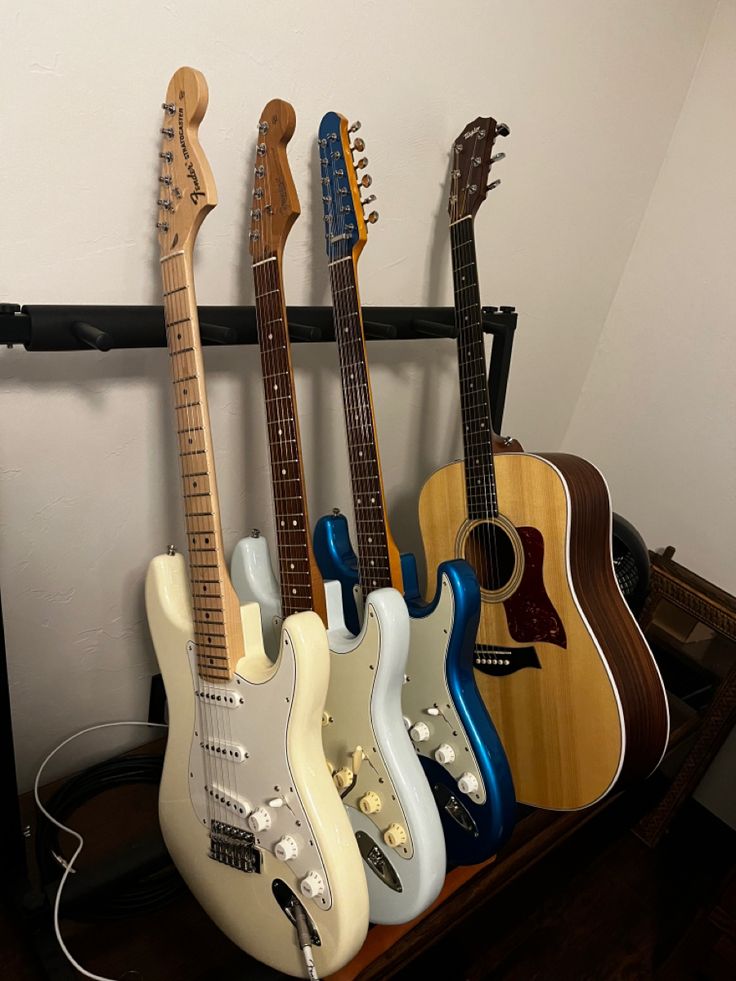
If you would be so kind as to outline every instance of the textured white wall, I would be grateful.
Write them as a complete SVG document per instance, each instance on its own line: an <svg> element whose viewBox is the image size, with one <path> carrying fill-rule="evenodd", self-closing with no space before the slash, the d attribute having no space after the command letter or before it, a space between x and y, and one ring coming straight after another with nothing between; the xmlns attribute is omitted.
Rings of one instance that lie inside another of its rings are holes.
<svg viewBox="0 0 736 981"><path fill-rule="evenodd" d="M608 477L618 509L637 525L652 548L675 544L678 560L730 592L736 592L736 563L733 552L736 529L736 393L733 376L736 357L736 189L733 166L736 150L733 107L736 102L736 1L721 0L699 65L562 445L598 463Z"/></svg>
<svg viewBox="0 0 736 981"><path fill-rule="evenodd" d="M469 119L489 112L513 125L500 187L480 212L477 227L485 303L514 303L522 310L505 426L535 448L560 445L689 85L713 13L715 0L626 0L604 5L581 0L443 3L344 2L327 3L153 2L48 4L5 0L2 47L3 219L0 234L0 298L27 303L152 303L160 296L154 230L160 104L171 72L182 63L201 68L210 82L210 107L200 135L218 182L220 204L202 228L197 263L199 299L204 303L250 302L246 216L255 132L261 106L274 95L293 101L299 122L289 153L304 209L286 250L286 281L289 303L327 301L314 139L320 116L330 108L362 120L381 222L373 229L360 266L363 298L368 303L449 303L451 299L445 207L448 146ZM0 356L0 563L21 781L27 784L42 754L69 731L95 720L143 717L154 663L143 614L142 583L149 556L182 537L165 354L161 351L43 355L18 350ZM459 453L454 346L439 342L370 345L384 469L395 535L403 547L417 547L416 498L425 475ZM255 524L272 531L257 351L209 351L210 395L227 544ZM334 350L301 346L295 353L313 518L336 503L350 510Z"/></svg>

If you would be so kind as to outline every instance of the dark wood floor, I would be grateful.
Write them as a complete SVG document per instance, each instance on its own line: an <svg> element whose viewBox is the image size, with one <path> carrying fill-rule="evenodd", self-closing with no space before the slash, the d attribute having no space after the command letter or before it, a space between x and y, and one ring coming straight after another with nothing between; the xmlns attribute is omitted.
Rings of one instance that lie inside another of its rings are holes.
<svg viewBox="0 0 736 981"><path fill-rule="evenodd" d="M479 909L397 976L403 981L446 979L450 981L608 981L616 978L625 981L732 981L736 976L736 881L732 872L736 855L736 834L692 801L688 804L659 848L652 852L628 830L633 815L616 806L592 822L535 867ZM68 937L76 953L93 969L132 981L201 981L229 977L245 981L275 976L236 951L206 919L196 903L190 900L154 914L144 930L136 919L101 926L90 943L88 927L83 950L77 940L78 930L70 923ZM28 943L10 916L0 920L0 978L16 981L38 981L42 978ZM122 974L124 966L145 965L139 973ZM158 938L156 951L151 950L151 927Z"/></svg>

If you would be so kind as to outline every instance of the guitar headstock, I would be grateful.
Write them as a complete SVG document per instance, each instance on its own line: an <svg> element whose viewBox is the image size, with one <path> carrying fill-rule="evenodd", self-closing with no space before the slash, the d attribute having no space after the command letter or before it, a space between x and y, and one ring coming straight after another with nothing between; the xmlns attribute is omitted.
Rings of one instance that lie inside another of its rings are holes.
<svg viewBox="0 0 736 981"><path fill-rule="evenodd" d="M350 135L360 130L361 123L357 121L349 127L346 117L334 112L328 112L320 123L318 140L321 168L321 190L324 212L326 250L330 262L351 256L357 259L367 239L367 226L378 221L378 212L372 211L365 216L364 211L375 199L374 193L361 200L361 193L372 184L371 176L362 172L368 163L368 158L361 156L355 161L354 154L361 154L365 148L364 140L357 136L351 146Z"/></svg>
<svg viewBox="0 0 736 981"><path fill-rule="evenodd" d="M212 173L198 140L198 128L208 106L208 89L203 73L184 66L173 75L167 90L162 128L161 169L159 177L158 219L159 243L162 256L192 247L197 232L205 216L217 203L216 189Z"/></svg>
<svg viewBox="0 0 736 981"><path fill-rule="evenodd" d="M465 127L454 142L451 153L451 184L448 208L451 223L467 217L474 217L489 191L499 185L500 179L489 183L492 165L505 157L504 153L493 154L495 138L509 136L510 128L492 118L479 117Z"/></svg>
<svg viewBox="0 0 736 981"><path fill-rule="evenodd" d="M294 132L296 124L295 111L289 103L275 98L267 104L261 115L255 162L255 182L251 212L250 241L250 253L255 263L280 254L290 230L300 213L300 205L288 162L286 148Z"/></svg>

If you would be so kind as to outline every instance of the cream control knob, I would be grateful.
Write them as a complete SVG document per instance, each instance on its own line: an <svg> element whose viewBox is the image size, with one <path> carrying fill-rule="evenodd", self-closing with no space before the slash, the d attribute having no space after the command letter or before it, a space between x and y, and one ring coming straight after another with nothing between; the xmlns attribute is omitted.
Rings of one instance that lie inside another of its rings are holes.
<svg viewBox="0 0 736 981"><path fill-rule="evenodd" d="M324 882L321 875L315 871L309 871L300 884L300 890L303 896L312 899L321 896L325 890Z"/></svg>
<svg viewBox="0 0 736 981"><path fill-rule="evenodd" d="M255 833L261 832L270 828L272 823L271 814L266 808L260 807L251 813L248 819L248 825L251 831Z"/></svg>
<svg viewBox="0 0 736 981"><path fill-rule="evenodd" d="M397 823L392 823L387 829L383 836L385 843L391 847L396 848L406 843L407 839L407 833L404 827Z"/></svg>
<svg viewBox="0 0 736 981"><path fill-rule="evenodd" d="M285 835L278 841L274 847L274 853L277 859L281 861L288 861L297 857L299 849L297 843L293 837L289 835Z"/></svg>
<svg viewBox="0 0 736 981"><path fill-rule="evenodd" d="M403 721L404 725L407 730L410 730L412 725L411 719L407 716L403 716Z"/></svg>
<svg viewBox="0 0 736 981"><path fill-rule="evenodd" d="M362 813L367 815L379 812L382 807L382 802L380 797L375 791L369 791L359 799L359 807Z"/></svg>
<svg viewBox="0 0 736 981"><path fill-rule="evenodd" d="M352 770L347 767L343 767L334 774L334 781L338 789L342 790L350 787L353 782L354 774Z"/></svg>
<svg viewBox="0 0 736 981"><path fill-rule="evenodd" d="M435 752L434 755L436 761L444 765L449 764L455 761L456 756L454 748L450 744L442 743Z"/></svg>
<svg viewBox="0 0 736 981"><path fill-rule="evenodd" d="M479 787L479 783L477 777L473 774L465 771L457 781L457 785L460 791L469 795L475 793Z"/></svg>
<svg viewBox="0 0 736 981"><path fill-rule="evenodd" d="M423 722L418 722L409 730L411 738L414 742L423 742L428 740L430 736L430 731L428 725Z"/></svg>

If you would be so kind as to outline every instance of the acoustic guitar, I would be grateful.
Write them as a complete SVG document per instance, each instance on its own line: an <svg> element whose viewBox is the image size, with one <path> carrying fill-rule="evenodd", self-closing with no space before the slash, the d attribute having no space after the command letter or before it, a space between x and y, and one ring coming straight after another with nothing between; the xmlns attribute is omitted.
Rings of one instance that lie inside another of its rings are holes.
<svg viewBox="0 0 736 981"><path fill-rule="evenodd" d="M479 689L499 732L511 766L518 800L551 809L574 809L591 805L621 783L645 777L658 765L667 745L669 722L665 692L653 656L617 585L611 554L611 510L607 486L600 472L586 460L564 453L530 454L515 443L499 454L490 416L474 228L475 213L496 181L489 185L490 166L504 154L493 156L494 139L509 132L492 118L478 118L461 131L451 150L449 213L464 458L431 475L420 495L419 519L430 578L441 562L455 556L466 558L478 575L483 603L473 662Z"/></svg>

